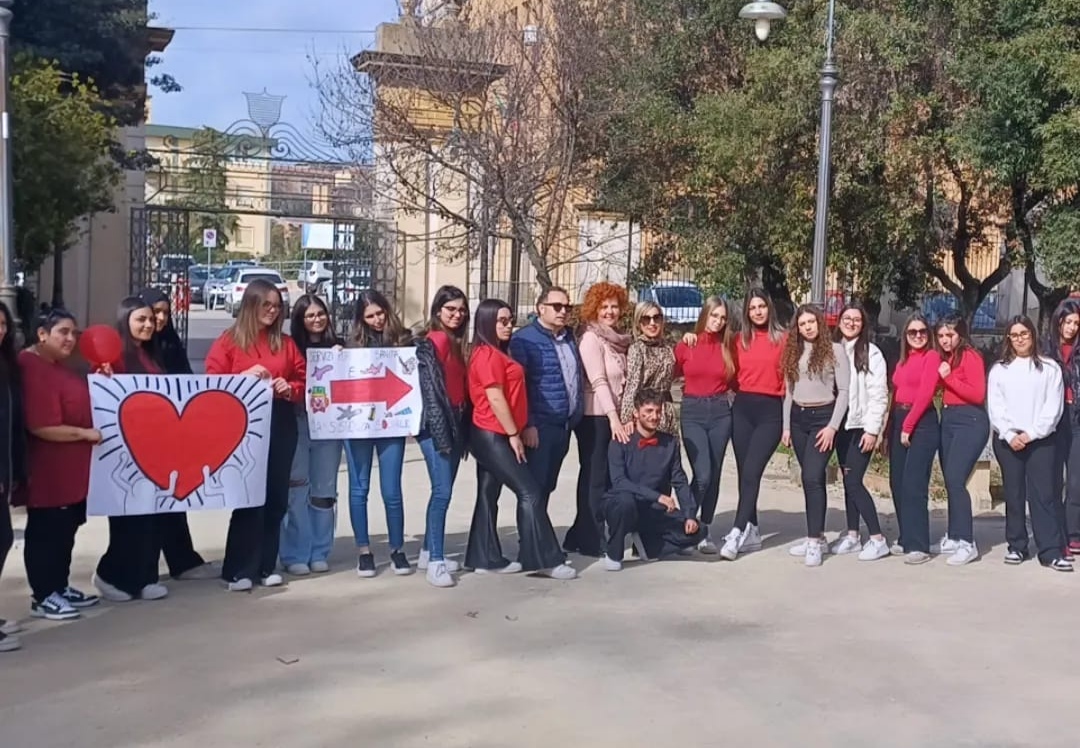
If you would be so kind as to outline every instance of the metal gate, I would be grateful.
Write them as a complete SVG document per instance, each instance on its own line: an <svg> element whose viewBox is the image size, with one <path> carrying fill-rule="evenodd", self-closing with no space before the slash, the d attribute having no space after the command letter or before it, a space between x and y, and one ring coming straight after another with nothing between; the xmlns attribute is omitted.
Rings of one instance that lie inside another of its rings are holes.
<svg viewBox="0 0 1080 748"><path fill-rule="evenodd" d="M188 340L190 297L187 278L188 266L190 262L190 211L161 206L132 207L131 220L131 243L129 277L129 292L135 294L147 287L157 288L168 295L172 303L174 326L186 346Z"/></svg>
<svg viewBox="0 0 1080 748"><path fill-rule="evenodd" d="M326 292L339 335L347 337L358 316L356 304L360 291L370 288L377 290L385 296L393 307L397 308L401 297L399 284L403 275L399 270L399 259L393 234L371 221L334 221L332 277Z"/></svg>

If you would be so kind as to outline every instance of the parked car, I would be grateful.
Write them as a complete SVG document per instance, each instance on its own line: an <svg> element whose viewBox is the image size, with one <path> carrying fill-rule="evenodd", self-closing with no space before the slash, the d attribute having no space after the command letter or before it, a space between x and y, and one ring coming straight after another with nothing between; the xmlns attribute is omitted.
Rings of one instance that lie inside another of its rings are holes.
<svg viewBox="0 0 1080 748"><path fill-rule="evenodd" d="M330 278L323 280L315 286L314 293L323 298L334 307L336 315L344 319L351 319L355 312L354 307L356 299L360 291L371 287L371 272L369 268L351 266L340 270L337 279Z"/></svg>
<svg viewBox="0 0 1080 748"><path fill-rule="evenodd" d="M675 324L691 324L697 320L704 302L704 294L696 284L690 282L668 281L661 281L645 287L639 291L639 301L650 301L657 304L661 309L667 322Z"/></svg>
<svg viewBox="0 0 1080 748"><path fill-rule="evenodd" d="M333 263L329 261L317 260L310 260L304 262L298 273L297 281L302 289L315 288L318 284L331 280L334 274Z"/></svg>
<svg viewBox="0 0 1080 748"><path fill-rule="evenodd" d="M218 266L212 268L204 287L205 306L209 310L224 306L228 293L228 287L232 276L236 269L228 266Z"/></svg>
<svg viewBox="0 0 1080 748"><path fill-rule="evenodd" d="M205 265L191 265L187 271L187 277L191 303L204 304L206 303L205 287L210 276L211 268Z"/></svg>
<svg viewBox="0 0 1080 748"><path fill-rule="evenodd" d="M231 268L246 267L257 267L258 263L252 260L229 260L225 263L225 267Z"/></svg>
<svg viewBox="0 0 1080 748"><path fill-rule="evenodd" d="M244 291L253 280L259 279L268 281L276 286L281 295L282 301L282 316L288 316L290 308L288 285L277 271L268 268L258 267L242 267L233 269L233 273L226 288L227 294L225 308L233 317L237 317Z"/></svg>
<svg viewBox="0 0 1080 748"><path fill-rule="evenodd" d="M171 282L174 276L183 277L189 267L195 264L194 259L188 254L174 254L164 254L160 256L158 264L156 283L161 284L166 284Z"/></svg>

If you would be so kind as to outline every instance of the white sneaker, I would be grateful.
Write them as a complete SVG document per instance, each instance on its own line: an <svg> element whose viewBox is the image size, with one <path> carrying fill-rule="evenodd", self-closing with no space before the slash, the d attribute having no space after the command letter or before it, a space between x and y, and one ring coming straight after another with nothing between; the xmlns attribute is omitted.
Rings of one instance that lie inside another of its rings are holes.
<svg viewBox="0 0 1080 748"><path fill-rule="evenodd" d="M133 600L133 596L123 591L106 581L102 579L95 573L92 577L92 584L101 594L104 599L113 602L127 602Z"/></svg>
<svg viewBox="0 0 1080 748"><path fill-rule="evenodd" d="M806 566L811 567L821 566L823 555L822 549L823 543L820 541L811 540L807 539L805 546L805 557L804 562Z"/></svg>
<svg viewBox="0 0 1080 748"><path fill-rule="evenodd" d="M430 551L425 550L421 550L418 556L417 565L418 570L425 570L429 568L430 560ZM447 569L450 573L455 573L460 571L461 567L459 562L452 559L444 558L443 561L446 565Z"/></svg>
<svg viewBox="0 0 1080 748"><path fill-rule="evenodd" d="M789 547L788 551L790 556L801 557L805 557L808 543L808 539L804 539L799 542ZM828 554L830 551L828 544L823 541L820 544L822 554Z"/></svg>
<svg viewBox="0 0 1080 748"><path fill-rule="evenodd" d="M946 565L957 566L965 565L975 560L979 557L978 549L975 544L964 541L955 541L957 545L955 549L946 561Z"/></svg>
<svg viewBox="0 0 1080 748"><path fill-rule="evenodd" d="M220 567L214 564L208 562L188 570L178 575L174 579L185 581L202 580L215 579L220 578L221 574Z"/></svg>
<svg viewBox="0 0 1080 748"><path fill-rule="evenodd" d="M313 573L320 574L330 572L330 565L325 561L313 561L310 565L310 571Z"/></svg>
<svg viewBox="0 0 1080 748"><path fill-rule="evenodd" d="M157 600L162 599L168 596L168 589L164 585L157 583L145 585L140 592L140 599L147 600Z"/></svg>
<svg viewBox="0 0 1080 748"><path fill-rule="evenodd" d="M436 561L426 565L426 578L429 584L435 587L442 588L447 588L455 586L456 582L452 576L445 561Z"/></svg>
<svg viewBox="0 0 1080 748"><path fill-rule="evenodd" d="M603 560L606 571L616 572L621 571L623 567L622 562L617 560L612 559L605 555Z"/></svg>
<svg viewBox="0 0 1080 748"><path fill-rule="evenodd" d="M756 525L749 523L746 528L739 550L742 553L758 551L762 549L762 538L759 529Z"/></svg>
<svg viewBox="0 0 1080 748"><path fill-rule="evenodd" d="M21 648L21 642L18 636L14 634L6 634L0 633L0 652L8 652L15 651Z"/></svg>
<svg viewBox="0 0 1080 748"><path fill-rule="evenodd" d="M845 533L832 545L831 552L837 555L843 555L856 553L862 550L862 544L859 537Z"/></svg>
<svg viewBox="0 0 1080 748"><path fill-rule="evenodd" d="M293 576L308 576L312 571L308 564L300 563L288 565L285 570L289 574Z"/></svg>
<svg viewBox="0 0 1080 748"><path fill-rule="evenodd" d="M0 619L0 634L7 636L13 636L18 634L24 630L17 621L11 621L3 619Z"/></svg>
<svg viewBox="0 0 1080 748"><path fill-rule="evenodd" d="M891 555L887 540L883 538L879 539L870 538L863 546L862 550L857 558L861 561L868 561L877 560L885 557Z"/></svg>
<svg viewBox="0 0 1080 748"><path fill-rule="evenodd" d="M902 545L897 541L892 544L890 548L890 554L896 556L905 556L905 551Z"/></svg>
<svg viewBox="0 0 1080 748"><path fill-rule="evenodd" d="M744 535L744 533L734 528L724 537L724 542L720 550L720 556L727 560L734 561L738 556Z"/></svg>
<svg viewBox="0 0 1080 748"><path fill-rule="evenodd" d="M265 587L272 587L281 586L285 583L283 577L279 574L275 573L271 573L260 580L261 585Z"/></svg>
<svg viewBox="0 0 1080 748"><path fill-rule="evenodd" d="M242 578L237 580L227 583L227 589L231 592L241 592L250 591L253 587L252 579Z"/></svg>
<svg viewBox="0 0 1080 748"><path fill-rule="evenodd" d="M947 535L942 537L937 550L942 555L950 555L958 550L961 541L950 539Z"/></svg>
<svg viewBox="0 0 1080 748"><path fill-rule="evenodd" d="M708 555L714 555L718 553L718 549L714 542L710 538L705 538L697 545L697 549L700 553Z"/></svg>
<svg viewBox="0 0 1080 748"><path fill-rule="evenodd" d="M549 570L542 570L539 574L558 580L572 580L577 578L577 573L574 568L564 563Z"/></svg>
<svg viewBox="0 0 1080 748"><path fill-rule="evenodd" d="M483 575L488 574L498 574L502 575L522 573L523 569L522 565L518 561L513 561L504 567L496 569L484 569L478 568L473 570L475 573Z"/></svg>

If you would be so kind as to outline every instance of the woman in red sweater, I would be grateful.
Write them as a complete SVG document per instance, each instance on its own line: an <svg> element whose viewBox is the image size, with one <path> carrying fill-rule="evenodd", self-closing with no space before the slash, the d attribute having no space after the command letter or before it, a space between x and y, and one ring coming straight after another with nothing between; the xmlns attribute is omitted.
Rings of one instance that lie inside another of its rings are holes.
<svg viewBox="0 0 1080 748"><path fill-rule="evenodd" d="M929 508L929 486L933 461L939 447L940 437L937 412L933 406L933 400L941 375L939 369L942 360L930 343L930 327L924 315L916 313L905 324L900 347L900 358L893 375L893 401L890 430L890 483L899 529L899 539L892 549L893 555L905 555L905 563L913 565L930 561Z"/></svg>
<svg viewBox="0 0 1080 748"><path fill-rule="evenodd" d="M675 348L675 377L684 377L683 398L681 409L681 432L692 469L692 487L700 512L700 522L706 528L713 522L718 500L723 461L732 432L731 396L736 373L734 361L734 334L729 323L729 307L724 299L714 296L706 300L699 316L692 340L681 341ZM702 553L717 554L716 545L707 537L697 547Z"/></svg>
<svg viewBox="0 0 1080 748"><path fill-rule="evenodd" d="M966 322L960 315L950 314L939 320L934 329L942 362L938 368L943 394L940 433L940 460L948 497L948 529L940 544L940 552L948 556L947 565L965 565L979 557L974 539L971 500L966 484L989 439L990 425L985 406L987 387L985 364L981 355L972 347Z"/></svg>
<svg viewBox="0 0 1080 748"><path fill-rule="evenodd" d="M757 505L761 482L766 466L780 443L782 433L784 384L781 372L780 361L786 338L784 326L778 319L770 298L762 289L752 289L747 295L744 305L742 330L736 345L736 395L732 410L732 437L738 474L738 502L734 526L725 539L719 555L729 560L735 560L740 552L759 550L762 544L758 526Z"/></svg>
<svg viewBox="0 0 1080 748"><path fill-rule="evenodd" d="M293 408L293 402L302 402L306 383L306 361L292 338L282 333L282 300L276 286L259 278L250 283L243 294L236 322L214 342L204 363L207 374L237 374L255 376L268 381L273 391L265 505L234 510L229 525L222 575L230 591L250 591L256 578L265 586L283 585L283 577L275 571L279 549L281 523L287 511L291 466L298 439L297 424Z"/></svg>

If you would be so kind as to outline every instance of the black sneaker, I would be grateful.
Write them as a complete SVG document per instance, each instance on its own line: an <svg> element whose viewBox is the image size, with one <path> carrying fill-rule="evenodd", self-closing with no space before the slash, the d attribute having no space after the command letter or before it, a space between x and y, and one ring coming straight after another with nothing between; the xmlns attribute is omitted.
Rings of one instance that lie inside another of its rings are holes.
<svg viewBox="0 0 1080 748"><path fill-rule="evenodd" d="M1042 565L1055 571L1062 572L1073 572L1074 568L1072 563L1062 558L1058 558L1048 562L1044 562Z"/></svg>
<svg viewBox="0 0 1080 748"><path fill-rule="evenodd" d="M399 550L391 552L391 565L395 575L405 576L413 573L413 569L403 551Z"/></svg>
<svg viewBox="0 0 1080 748"><path fill-rule="evenodd" d="M376 567L374 557L372 553L359 554L357 565L357 575L362 578L371 578L376 576Z"/></svg>
<svg viewBox="0 0 1080 748"><path fill-rule="evenodd" d="M60 593L63 598L74 608L88 608L98 604L100 600L99 596L87 594L70 586Z"/></svg>
<svg viewBox="0 0 1080 748"><path fill-rule="evenodd" d="M1011 565L1019 565L1028 559L1028 554L1011 549L1010 548L1004 557L1004 563Z"/></svg>
<svg viewBox="0 0 1080 748"><path fill-rule="evenodd" d="M59 621L73 620L81 617L80 612L75 608L59 593L52 593L43 601L31 600L31 616L48 620Z"/></svg>

